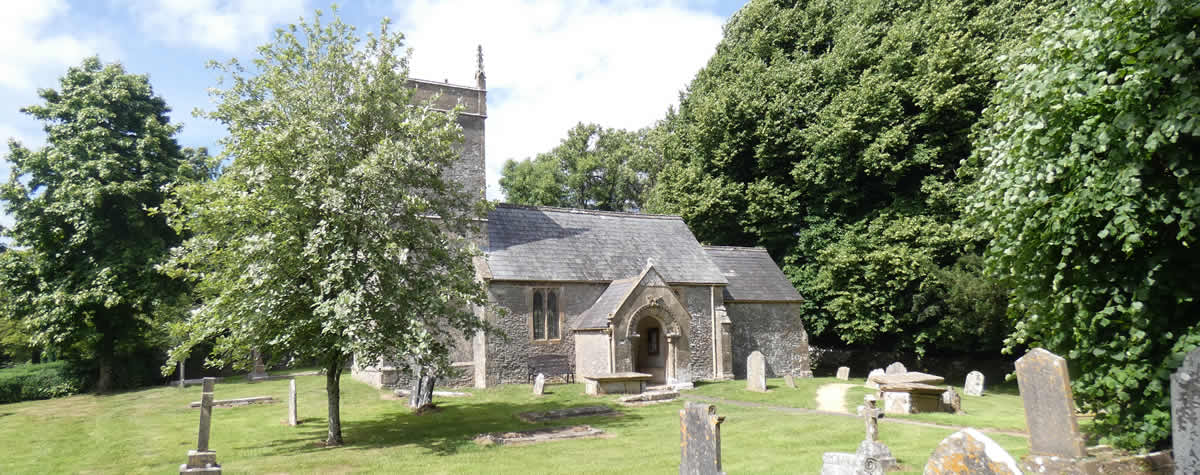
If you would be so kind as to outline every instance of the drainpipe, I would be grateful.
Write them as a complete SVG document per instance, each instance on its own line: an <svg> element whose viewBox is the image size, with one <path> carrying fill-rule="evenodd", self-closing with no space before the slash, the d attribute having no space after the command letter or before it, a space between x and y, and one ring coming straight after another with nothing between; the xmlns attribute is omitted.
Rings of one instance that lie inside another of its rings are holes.
<svg viewBox="0 0 1200 475"><path fill-rule="evenodd" d="M712 367L713 379L719 379L721 373L718 367L719 363L718 348L720 333L718 329L718 325L716 311L716 286L710 286L710 302L711 322L710 331L712 343L711 345L712 351Z"/></svg>

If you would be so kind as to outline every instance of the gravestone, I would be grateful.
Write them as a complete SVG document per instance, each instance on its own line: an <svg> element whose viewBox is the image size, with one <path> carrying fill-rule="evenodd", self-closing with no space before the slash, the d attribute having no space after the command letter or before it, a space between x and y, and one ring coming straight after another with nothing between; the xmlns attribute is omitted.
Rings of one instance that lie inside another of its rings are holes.
<svg viewBox="0 0 1200 475"><path fill-rule="evenodd" d="M747 360L747 389L753 391L762 392L766 392L766 379L765 375L766 371L765 362L765 358L762 353L756 350L750 354Z"/></svg>
<svg viewBox="0 0 1200 475"><path fill-rule="evenodd" d="M545 381L545 377L543 373L539 373L536 377L534 382L532 391L534 395L539 396L544 394Z"/></svg>
<svg viewBox="0 0 1200 475"><path fill-rule="evenodd" d="M288 414L288 423L290 426L294 426L298 425L297 396L296 380L290 380Z"/></svg>
<svg viewBox="0 0 1200 475"><path fill-rule="evenodd" d="M990 438L974 429L966 428L947 437L937 446L929 458L924 468L924 475L976 474L981 475L1022 475L1019 467L1011 455Z"/></svg>
<svg viewBox="0 0 1200 475"><path fill-rule="evenodd" d="M679 475L720 475L724 473L721 469L721 458L720 425L724 420L724 416L717 416L715 412L715 406L708 404L688 402L684 409L680 409L681 429L681 463L679 469Z"/></svg>
<svg viewBox="0 0 1200 475"><path fill-rule="evenodd" d="M213 397L215 378L207 377L203 379L202 388L201 408L197 449L188 451L188 462L180 466L180 474L221 474L221 468L216 462L215 451L209 450L209 441L213 403Z"/></svg>
<svg viewBox="0 0 1200 475"><path fill-rule="evenodd" d="M964 394L971 396L982 396L984 384L984 375L978 371L971 371L966 378L964 386Z"/></svg>
<svg viewBox="0 0 1200 475"><path fill-rule="evenodd" d="M266 368L261 355L256 348L255 350L252 350L252 357L254 360L253 369L247 378L253 381L267 378Z"/></svg>
<svg viewBox="0 0 1200 475"><path fill-rule="evenodd" d="M1171 376L1171 401L1174 457L1176 474L1193 474L1200 473L1200 347L1187 354L1180 368Z"/></svg>
<svg viewBox="0 0 1200 475"><path fill-rule="evenodd" d="M898 362L894 362L887 367L885 373L888 375L896 374L900 374L908 372L906 368L902 363Z"/></svg>
<svg viewBox="0 0 1200 475"><path fill-rule="evenodd" d="M791 373L784 375L784 380L787 387L794 389L796 388L795 380L794 379Z"/></svg>
<svg viewBox="0 0 1200 475"><path fill-rule="evenodd" d="M864 384L864 387L875 389L879 389L879 385L875 378L883 376L886 374L884 369L877 368L871 371L868 376L867 380Z"/></svg>
<svg viewBox="0 0 1200 475"><path fill-rule="evenodd" d="M1038 455L1068 458L1077 458L1086 456L1084 440L1080 433L1075 415L1076 411L1070 383L1066 360L1042 348L1035 348L1015 362L1020 394L1022 398L1030 440L1031 455Z"/></svg>
<svg viewBox="0 0 1200 475"><path fill-rule="evenodd" d="M854 454L844 453L824 453L821 475L882 475L887 471L897 467L898 463L888 447L879 440L878 433L878 418L882 413L877 407L877 398L873 395L865 395L864 400L864 405L860 407L860 415L864 418L865 430L865 436Z"/></svg>
<svg viewBox="0 0 1200 475"><path fill-rule="evenodd" d="M950 386L946 386L946 390L942 394L941 398L942 406L942 411L957 414L962 414L962 401L961 397L954 388Z"/></svg>
<svg viewBox="0 0 1200 475"><path fill-rule="evenodd" d="M849 368L844 366L843 367L839 367L837 371L836 378L840 380L848 380L849 376Z"/></svg>

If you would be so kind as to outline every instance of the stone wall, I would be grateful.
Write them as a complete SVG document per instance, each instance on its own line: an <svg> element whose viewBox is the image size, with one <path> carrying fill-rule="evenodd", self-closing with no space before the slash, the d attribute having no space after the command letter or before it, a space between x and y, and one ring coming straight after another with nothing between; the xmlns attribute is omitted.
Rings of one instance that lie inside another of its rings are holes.
<svg viewBox="0 0 1200 475"><path fill-rule="evenodd" d="M414 102L423 103L436 99L433 103L434 109L451 111L456 105L464 106L457 119L464 132L464 142L455 147L460 151L462 158L449 169L445 171L447 177L460 184L467 190L478 195L479 199L483 199L485 195L485 152L486 91L478 88L416 79L410 79L409 84L414 90Z"/></svg>
<svg viewBox="0 0 1200 475"><path fill-rule="evenodd" d="M732 324L733 354L733 370L735 378L746 378L746 359L755 350L762 352L765 357L768 377L780 377L788 372L798 376L809 370L809 350L807 342L807 334L802 323L800 305L789 303L742 303L727 301L725 305Z"/></svg>
<svg viewBox="0 0 1200 475"><path fill-rule="evenodd" d="M489 287L489 300L495 305L507 310L503 316L489 311L489 321L503 332L504 336L489 336L487 340L487 385L526 382L529 358L534 355L553 354L566 356L571 361L575 361L574 340L570 330L580 314L592 305L607 288L607 284L535 282L526 283L492 282ZM561 309L565 314L561 329L561 339L554 341L533 341L530 331L532 315L530 309L532 288L559 288L559 300Z"/></svg>
<svg viewBox="0 0 1200 475"><path fill-rule="evenodd" d="M690 316L689 342L690 356L687 366L693 379L715 379L713 372L712 325L712 286L681 286L676 288Z"/></svg>

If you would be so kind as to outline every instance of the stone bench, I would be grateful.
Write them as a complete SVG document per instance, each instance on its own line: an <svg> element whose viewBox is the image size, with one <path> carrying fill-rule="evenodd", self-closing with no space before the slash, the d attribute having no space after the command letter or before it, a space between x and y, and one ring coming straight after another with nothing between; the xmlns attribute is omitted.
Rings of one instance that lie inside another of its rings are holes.
<svg viewBox="0 0 1200 475"><path fill-rule="evenodd" d="M586 394L591 395L616 394L639 394L645 391L648 381L652 378L651 374L632 372L621 372L590 375L583 376L586 386Z"/></svg>

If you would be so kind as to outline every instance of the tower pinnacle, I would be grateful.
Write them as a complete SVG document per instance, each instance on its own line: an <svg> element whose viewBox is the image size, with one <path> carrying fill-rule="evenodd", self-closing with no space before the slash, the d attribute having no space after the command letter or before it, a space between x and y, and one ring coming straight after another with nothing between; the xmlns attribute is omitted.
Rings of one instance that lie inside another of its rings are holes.
<svg viewBox="0 0 1200 475"><path fill-rule="evenodd" d="M480 89L486 89L486 78L483 66L483 60L482 45L477 45L477 70L475 74L475 78L477 82L477 87Z"/></svg>

